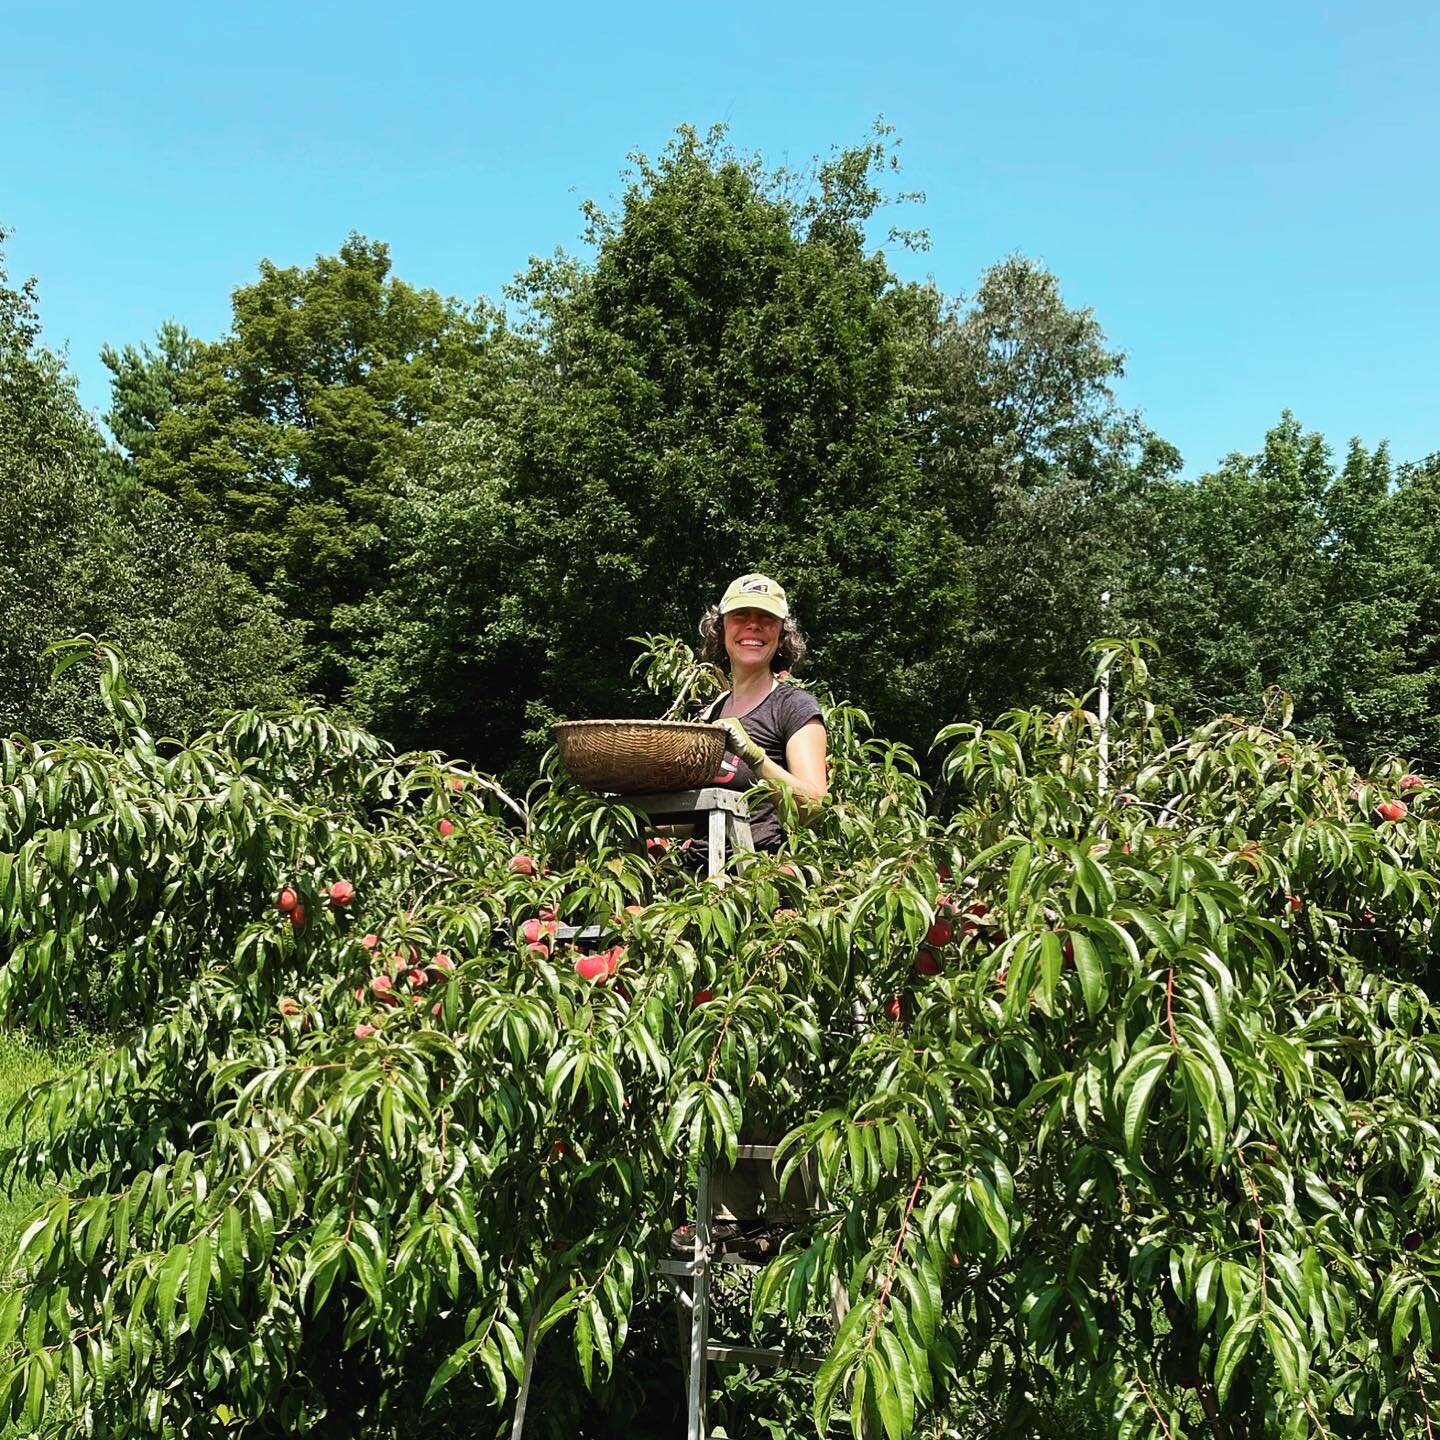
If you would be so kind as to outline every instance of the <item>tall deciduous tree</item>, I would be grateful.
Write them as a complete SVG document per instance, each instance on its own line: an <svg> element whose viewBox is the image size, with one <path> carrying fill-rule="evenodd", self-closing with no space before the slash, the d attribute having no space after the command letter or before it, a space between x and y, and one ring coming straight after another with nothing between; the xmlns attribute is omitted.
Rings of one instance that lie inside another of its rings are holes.
<svg viewBox="0 0 1440 1440"><path fill-rule="evenodd" d="M127 495L117 481L115 457L82 407L62 358L43 346L35 282L11 288L0 263L0 530L0 733L15 731L46 737L104 732L110 724L90 689L70 678L52 684L45 647L82 631L106 635L132 652L136 674L154 688L153 718L162 731L176 733L196 725L207 713L242 696L261 704L292 695L293 641L276 612L158 499Z"/></svg>
<svg viewBox="0 0 1440 1440"><path fill-rule="evenodd" d="M1151 481L1178 468L1178 453L1117 404L1111 385L1123 373L1123 355L1112 347L1091 310L1067 305L1056 277L1034 260L1013 256L988 269L968 301L950 302L933 289L917 297L909 374L920 462L951 526L967 543L975 603L972 633L953 672L958 711L983 714L1064 692L1082 683L1086 641L1109 628L1101 596L1121 587L1136 503Z"/></svg>
<svg viewBox="0 0 1440 1440"><path fill-rule="evenodd" d="M336 256L320 256L308 269L261 263L259 280L234 292L232 331L220 340L199 345L162 332L157 352L118 355L115 414L123 431L143 441L134 454L143 483L175 499L185 515L221 547L225 556L310 628L312 676L334 694L340 672L329 622L335 605L364 598L381 566L384 552L381 523L392 464L405 434L435 412L458 387L458 376L475 366L494 317L392 277L388 247L353 234Z"/></svg>
<svg viewBox="0 0 1440 1440"><path fill-rule="evenodd" d="M726 151L721 137L682 132L656 163L640 160L615 215L590 208L593 264L566 258L535 264L514 288L541 356L497 422L468 410L420 441L410 463L415 489L398 507L396 527L411 536L385 597L355 621L370 625L375 653L358 669L355 697L385 731L413 740L423 705L430 736L474 753L523 721L533 728L553 713L604 714L637 702L626 683L631 634L668 627L686 632L734 573L761 568L782 576L814 643L814 666L838 689L858 696L898 733L918 736L944 701L944 680L968 607L963 548L919 470L905 404L906 302L882 254L869 249L864 230L881 200L875 180L886 161L883 139L820 168L809 201L789 199L783 179Z"/></svg>
<svg viewBox="0 0 1440 1440"><path fill-rule="evenodd" d="M1268 434L1258 455L1235 454L1197 483L1157 485L1148 496L1141 542L1130 551L1134 575L1124 597L1129 623L1160 640L1162 691L1187 715L1255 709L1269 687L1279 687L1294 697L1296 723L1323 739L1339 741L1361 756L1401 749L1434 753L1440 681L1433 638L1438 571L1430 533L1436 514L1434 498L1420 478L1396 488L1384 446L1371 453L1355 441L1338 471L1323 440L1287 413Z"/></svg>

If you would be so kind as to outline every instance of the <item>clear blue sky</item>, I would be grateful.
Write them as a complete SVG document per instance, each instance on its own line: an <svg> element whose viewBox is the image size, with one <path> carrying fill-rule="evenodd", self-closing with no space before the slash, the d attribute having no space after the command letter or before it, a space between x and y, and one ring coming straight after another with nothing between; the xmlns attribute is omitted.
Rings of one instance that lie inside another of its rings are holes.
<svg viewBox="0 0 1440 1440"><path fill-rule="evenodd" d="M8 8L0 112L0 222L16 231L7 249L11 277L38 274L47 340L68 346L86 405L103 410L109 391L98 347L146 339L169 317L210 338L227 326L229 291L253 277L259 258L304 264L357 230L391 244L398 275L453 295L492 295L533 254L576 243L580 199L613 195L627 150L659 151L677 123L729 122L736 145L793 163L862 137L881 113L903 136L904 182L929 197L911 218L932 231L933 250L895 263L953 293L971 289L985 265L1015 250L1041 258L1058 273L1068 302L1090 306L1130 362L1121 397L1182 450L1191 474L1233 449L1253 449L1284 406L1333 441L1388 439L1401 460L1440 450L1440 85L1440 9L1430 0L1388 3L1054 3L782 3L574 5L295 3L77 4Z"/></svg>

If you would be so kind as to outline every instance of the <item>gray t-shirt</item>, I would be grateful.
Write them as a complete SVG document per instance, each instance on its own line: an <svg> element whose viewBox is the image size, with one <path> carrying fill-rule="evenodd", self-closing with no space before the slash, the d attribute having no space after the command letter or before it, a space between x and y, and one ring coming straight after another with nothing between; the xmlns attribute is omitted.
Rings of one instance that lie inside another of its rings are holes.
<svg viewBox="0 0 1440 1440"><path fill-rule="evenodd" d="M773 761L784 768L787 764L786 749L789 738L810 723L825 724L821 705L808 691L782 681L752 710L737 717L752 740L759 744ZM778 820L773 799L767 797L753 804L750 823L755 847L776 850L784 840L784 832ZM757 783L757 777L747 763L727 750L721 771L708 783L744 792ZM706 720L716 719L729 697L728 692L714 702L706 713Z"/></svg>

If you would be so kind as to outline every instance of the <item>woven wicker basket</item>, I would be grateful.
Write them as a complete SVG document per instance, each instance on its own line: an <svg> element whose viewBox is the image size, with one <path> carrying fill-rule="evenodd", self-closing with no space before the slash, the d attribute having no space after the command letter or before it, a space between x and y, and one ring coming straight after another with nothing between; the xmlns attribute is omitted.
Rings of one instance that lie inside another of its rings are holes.
<svg viewBox="0 0 1440 1440"><path fill-rule="evenodd" d="M560 760L572 777L592 789L623 794L675 792L703 786L715 776L724 759L727 730L716 724L655 720L591 720L555 723L552 728Z"/></svg>

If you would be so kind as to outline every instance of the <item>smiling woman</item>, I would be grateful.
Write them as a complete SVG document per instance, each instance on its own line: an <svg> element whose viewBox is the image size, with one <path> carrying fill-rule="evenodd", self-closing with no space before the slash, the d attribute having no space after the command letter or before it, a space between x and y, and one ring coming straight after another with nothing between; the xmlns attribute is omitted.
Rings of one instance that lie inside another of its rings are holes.
<svg viewBox="0 0 1440 1440"><path fill-rule="evenodd" d="M827 795L827 734L822 709L812 695L782 678L806 656L805 640L791 614L783 587L765 575L749 574L737 578L701 620L702 658L723 668L730 676L730 689L711 706L704 718L723 724L731 732L725 762L712 784L743 790L762 782L789 786L802 810L820 803ZM785 837L772 796L765 796L752 807L751 826L756 848L777 851Z"/></svg>

